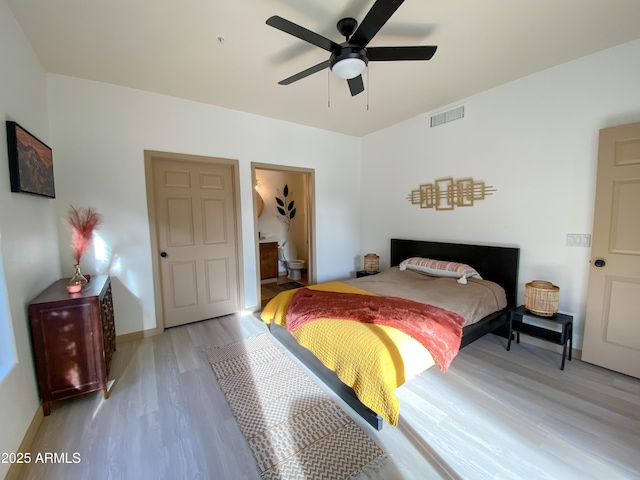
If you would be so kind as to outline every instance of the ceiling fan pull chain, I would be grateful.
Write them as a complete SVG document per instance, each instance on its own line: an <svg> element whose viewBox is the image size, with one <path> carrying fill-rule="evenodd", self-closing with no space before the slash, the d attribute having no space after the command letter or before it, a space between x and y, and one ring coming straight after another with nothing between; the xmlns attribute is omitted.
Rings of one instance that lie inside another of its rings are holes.
<svg viewBox="0 0 640 480"><path fill-rule="evenodd" d="M367 98L367 104L366 108L368 112L369 110L369 99L370 89L369 72L369 68L367 68L367 86L366 90Z"/></svg>
<svg viewBox="0 0 640 480"><path fill-rule="evenodd" d="M330 108L330 70L327 70L327 78L328 102L328 108Z"/></svg>

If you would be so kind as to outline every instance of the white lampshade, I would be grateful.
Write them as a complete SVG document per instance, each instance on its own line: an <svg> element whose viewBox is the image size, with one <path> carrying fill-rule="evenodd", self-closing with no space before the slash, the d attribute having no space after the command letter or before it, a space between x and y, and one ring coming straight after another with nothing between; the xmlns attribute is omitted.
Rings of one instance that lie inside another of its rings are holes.
<svg viewBox="0 0 640 480"><path fill-rule="evenodd" d="M344 58L333 65L332 72L341 78L346 79L351 79L356 77L362 73L366 67L366 63L362 59L358 58Z"/></svg>

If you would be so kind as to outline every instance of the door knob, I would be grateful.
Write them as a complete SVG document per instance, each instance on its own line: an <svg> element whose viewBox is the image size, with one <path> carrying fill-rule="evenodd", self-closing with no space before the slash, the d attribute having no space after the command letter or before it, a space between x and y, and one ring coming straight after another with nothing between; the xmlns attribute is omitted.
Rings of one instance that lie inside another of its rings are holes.
<svg viewBox="0 0 640 480"><path fill-rule="evenodd" d="M160 256L164 258L168 256L166 252L164 252L164 251L160 253Z"/></svg>
<svg viewBox="0 0 640 480"><path fill-rule="evenodd" d="M601 268L599 267L604 267L606 264L605 260L603 259L597 259L594 263L595 266Z"/></svg>

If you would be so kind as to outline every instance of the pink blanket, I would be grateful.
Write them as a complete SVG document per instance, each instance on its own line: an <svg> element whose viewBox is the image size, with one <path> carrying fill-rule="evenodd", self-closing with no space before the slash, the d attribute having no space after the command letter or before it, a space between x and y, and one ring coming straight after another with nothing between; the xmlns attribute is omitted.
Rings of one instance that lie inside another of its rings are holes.
<svg viewBox="0 0 640 480"><path fill-rule="evenodd" d="M442 308L397 297L361 295L359 294L331 292L301 288L293 295L286 314L287 329L293 331L310 321L321 318L350 320L393 327L409 335L421 343L432 355L442 371L446 372L452 360L459 350L464 320L460 315Z"/></svg>

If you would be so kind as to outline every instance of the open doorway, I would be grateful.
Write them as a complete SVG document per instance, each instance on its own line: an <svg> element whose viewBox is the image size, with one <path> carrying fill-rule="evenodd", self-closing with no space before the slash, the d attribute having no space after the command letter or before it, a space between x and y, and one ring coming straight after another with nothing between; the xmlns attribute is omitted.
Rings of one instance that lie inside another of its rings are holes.
<svg viewBox="0 0 640 480"><path fill-rule="evenodd" d="M286 289L315 283L315 197L314 192L315 178L313 169L266 164L252 163L251 167L254 189L254 223L259 301L261 308L279 292Z"/></svg>

